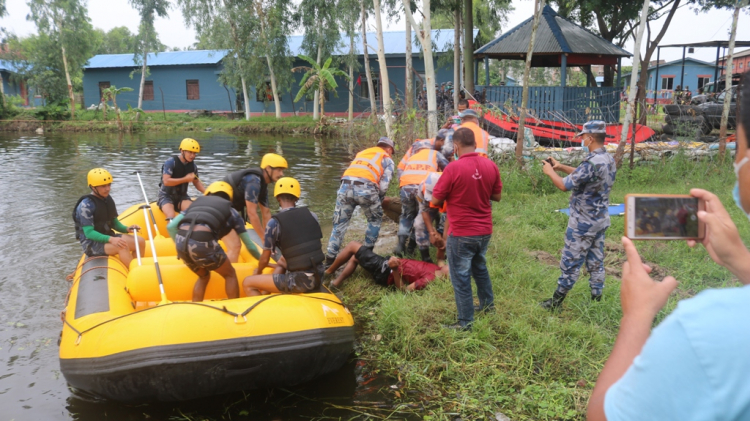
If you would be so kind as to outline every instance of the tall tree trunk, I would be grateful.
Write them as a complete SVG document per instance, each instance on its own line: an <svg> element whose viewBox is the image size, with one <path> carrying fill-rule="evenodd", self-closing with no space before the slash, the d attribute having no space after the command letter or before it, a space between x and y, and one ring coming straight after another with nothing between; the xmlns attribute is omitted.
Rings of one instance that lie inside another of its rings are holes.
<svg viewBox="0 0 750 421"><path fill-rule="evenodd" d="M0 96L2 96L2 104L4 108L8 105L6 105L5 90L4 92L3 78L1 74L0 75Z"/></svg>
<svg viewBox="0 0 750 421"><path fill-rule="evenodd" d="M732 75L734 71L733 66L733 58L735 43L739 13L741 9L748 5L748 0L737 0L733 16L733 21L730 34L730 38L728 48L728 56L726 61L725 82L725 86L728 89L725 95L720 126L719 149L719 154L723 159L726 149L726 141L728 120L730 107L731 97ZM736 115L736 120L738 125L740 116L738 111ZM741 110L746 114L747 110ZM738 94L737 98L740 99ZM739 103L738 110L739 112Z"/></svg>
<svg viewBox="0 0 750 421"><path fill-rule="evenodd" d="M464 81L465 89L473 95L475 80L474 82L473 62L473 28L473 0L463 0L464 8L464 17L463 21L464 31Z"/></svg>
<svg viewBox="0 0 750 421"><path fill-rule="evenodd" d="M640 73L638 83L638 88L636 91L636 102L640 103L642 108L644 106L647 94L648 73L649 63L654 52L657 48L671 23L672 19L680 4L681 0L675 0L672 4L669 12L659 32L653 42L650 39L650 27L647 20L646 33L646 51L644 56L641 61ZM648 114L641 111L639 123L646 126Z"/></svg>
<svg viewBox="0 0 750 421"><path fill-rule="evenodd" d="M457 8L454 12L455 27L454 32L454 90L453 94L454 112L457 112L457 110L461 87L460 73L461 59L461 12L460 7L457 6Z"/></svg>
<svg viewBox="0 0 750 421"><path fill-rule="evenodd" d="M387 64L384 51L383 33L382 28L380 2L379 0L373 0L374 7L378 48L377 52L380 71L380 82L382 99L383 103L386 132L389 138L393 138L392 125L392 106L390 94L390 88Z"/></svg>
<svg viewBox="0 0 750 421"><path fill-rule="evenodd" d="M405 20L406 27L405 28L406 53L405 58L405 88L404 92L405 98L405 105L408 110L414 107L413 76L412 47L412 42L411 23Z"/></svg>
<svg viewBox="0 0 750 421"><path fill-rule="evenodd" d="M354 87L353 70L353 65L351 62L349 66L349 79L348 84L349 88L348 119L349 121L353 120L353 112L354 98L353 91ZM350 34L350 55L353 57L355 53L354 50L354 38L353 34Z"/></svg>
<svg viewBox="0 0 750 421"><path fill-rule="evenodd" d="M635 56L633 62L633 68L631 73L630 90L628 94L628 104L626 110L626 114L621 135L621 139L615 154L615 160L617 168L621 166L624 150L627 140L627 134L635 112L637 83L638 77L638 67L640 63L640 49L647 22L650 0L644 0L643 7L641 12L639 25L634 47ZM634 148L635 144L630 146Z"/></svg>
<svg viewBox="0 0 750 421"><path fill-rule="evenodd" d="M528 102L529 79L531 68L532 58L536 35L541 16L542 11L544 7L544 0L535 0L534 4L535 8L532 27L532 31L528 46L523 80L522 97L521 112L519 122L516 143L515 156L519 166L523 166L523 152L524 134ZM470 73L470 69L466 69L466 73Z"/></svg>
<svg viewBox="0 0 750 421"><path fill-rule="evenodd" d="M365 6L365 0L362 0L361 5L361 9L362 23L361 27L362 35L364 62L367 80L369 97L370 101L371 119L374 125L377 125L377 114L378 110L376 102L370 66L369 63L369 52L367 44L366 31L366 20L367 16Z"/></svg>
<svg viewBox="0 0 750 421"><path fill-rule="evenodd" d="M273 92L274 103L275 107L275 116L277 119L281 119L281 110L279 94L278 94L275 75L270 57L266 56L269 72L271 84L271 88Z"/></svg>
<svg viewBox="0 0 750 421"><path fill-rule="evenodd" d="M148 25L144 25L143 56L143 61L141 71L141 78L139 90L138 101L137 109L142 109L142 105L144 89L146 76L147 62L147 57L149 52L148 43L148 36L150 27ZM140 120L139 119L140 112L136 112L136 121Z"/></svg>
<svg viewBox="0 0 750 421"><path fill-rule="evenodd" d="M65 48L61 39L61 46L62 56L67 84L70 102L71 110L71 117L75 119L75 105L73 89L69 71L68 66Z"/></svg>
<svg viewBox="0 0 750 421"><path fill-rule="evenodd" d="M314 101L313 120L318 120L320 116L319 111L319 94L321 93L317 89L314 93ZM320 65L322 53L322 44L318 42L317 58L316 60L318 65Z"/></svg>
<svg viewBox="0 0 750 421"><path fill-rule="evenodd" d="M319 88L318 92L320 93L319 101L320 105L320 114L321 122L325 122L324 106L325 102L325 96L324 79L320 78L319 77L320 82L319 83Z"/></svg>
<svg viewBox="0 0 750 421"><path fill-rule="evenodd" d="M243 92L244 100L243 106L244 110L245 118L246 120L250 120L250 115L249 102L248 91L245 77L241 75L241 83Z"/></svg>
<svg viewBox="0 0 750 421"><path fill-rule="evenodd" d="M410 0L402 0L406 15L420 41L424 58L425 79L428 107L428 124L427 137L434 137L437 132L437 106L435 80L435 70L432 50L431 35L431 23L430 0L423 0L423 18L421 24L421 28L417 25L410 8Z"/></svg>

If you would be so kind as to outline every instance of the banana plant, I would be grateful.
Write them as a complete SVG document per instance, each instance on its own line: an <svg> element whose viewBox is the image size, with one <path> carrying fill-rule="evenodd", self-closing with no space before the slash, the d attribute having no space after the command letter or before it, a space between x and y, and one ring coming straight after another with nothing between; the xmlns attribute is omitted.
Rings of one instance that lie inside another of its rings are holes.
<svg viewBox="0 0 750 421"><path fill-rule="evenodd" d="M310 57L303 55L297 57L311 64L308 66L300 66L292 68L292 72L306 72L299 84L301 88L293 102L296 103L311 91L317 90L320 96L319 99L320 104L321 122L325 114L324 114L325 92L332 91L336 97L336 89L338 85L334 77L341 77L347 80L349 79L348 74L342 70L330 67L333 57L329 57L322 66Z"/></svg>
<svg viewBox="0 0 750 421"><path fill-rule="evenodd" d="M102 94L105 104L105 120L106 118L106 101L112 100L113 104L116 114L120 131L122 131L123 127L120 114L120 110L117 106L116 100L116 96L120 94L120 93L133 91L133 89L129 87L125 87L117 88L114 84L108 88L102 90Z"/></svg>

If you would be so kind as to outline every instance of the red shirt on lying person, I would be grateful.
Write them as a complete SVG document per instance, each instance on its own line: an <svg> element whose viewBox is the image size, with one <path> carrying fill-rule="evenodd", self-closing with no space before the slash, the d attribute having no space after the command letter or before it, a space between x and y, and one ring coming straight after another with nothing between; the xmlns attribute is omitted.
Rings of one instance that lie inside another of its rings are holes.
<svg viewBox="0 0 750 421"><path fill-rule="evenodd" d="M423 289L436 278L436 273L442 270L440 266L432 263L425 262L409 259L399 259L399 268L395 270L400 271L402 282L409 285L410 289L419 290ZM395 285L394 273L394 269L388 277L388 285Z"/></svg>

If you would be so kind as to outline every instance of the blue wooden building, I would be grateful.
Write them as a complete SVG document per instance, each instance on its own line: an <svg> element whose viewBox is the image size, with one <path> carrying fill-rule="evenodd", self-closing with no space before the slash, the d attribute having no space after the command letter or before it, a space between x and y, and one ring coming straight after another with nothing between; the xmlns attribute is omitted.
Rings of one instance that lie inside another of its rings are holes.
<svg viewBox="0 0 750 421"><path fill-rule="evenodd" d="M648 103L672 103L674 91L679 88L685 91L691 91L692 95L697 95L700 88L714 81L715 63L706 62L692 58L686 57L683 64L683 60L679 59L658 65L658 77L657 74L657 64L650 66L648 70L647 99ZM626 87L630 80L630 73L624 75L621 84Z"/></svg>
<svg viewBox="0 0 750 421"><path fill-rule="evenodd" d="M217 80L223 68L222 60L228 52L213 50L194 51L166 52L149 55L148 62L150 73L147 77L144 92L143 110L148 111L162 111L162 93L165 110L176 112L203 109L218 112L238 112L243 101L237 101L237 96L241 94L241 90L223 86ZM137 106L140 73L130 74L139 67L133 60L133 54L98 55L90 59L84 69L83 83L85 104L89 106L100 102L101 90L112 85L119 87L131 87L134 91L118 94L118 104L121 108ZM391 97L400 101L404 100L406 74L405 58L406 46L405 31L391 31L383 34ZM453 54L454 29L432 30L432 37L437 84L453 80L453 60L441 67L437 66L440 55ZM369 112L370 103L366 80L361 38L356 36L354 43L360 66L354 77L354 113ZM280 96L282 113L286 115L312 112L313 103L312 99L291 103L298 91L302 73L295 73L295 81L291 87L291 92L282 92ZM338 87L336 94L330 93L325 105L326 114L345 115L348 109L348 81L337 78ZM264 92L259 93L249 87L249 97L246 102L252 114L273 113L276 109ZM413 92L420 90L424 79L424 63L421 57L421 47L418 42L412 42L413 64ZM379 82L380 69L378 64L376 51L372 49L369 56L378 107L382 111L382 93L384 88ZM292 36L288 38L289 51L295 56L302 54L302 36ZM342 34L342 44L335 54L341 56L348 54L348 39ZM367 33L368 44L377 45L375 33ZM293 62L293 67L309 65L297 57ZM292 69L274 69L278 72Z"/></svg>
<svg viewBox="0 0 750 421"><path fill-rule="evenodd" d="M20 105L24 107L35 106L42 105L43 102L41 96L35 94L23 78L19 76L17 67L12 62L5 60L0 60L0 75L2 78L2 83L3 91L6 96L15 96L20 97L22 101Z"/></svg>
<svg viewBox="0 0 750 421"><path fill-rule="evenodd" d="M233 90L226 88L218 82L218 76L223 69L222 60L228 52L222 50L199 50L195 51L164 52L156 54L149 54L148 61L149 71L144 88L143 111L160 111L164 108L169 111L182 111L202 109L224 111L229 111L235 106L235 96ZM97 55L90 59L84 68L83 86L84 102L87 106L100 104L102 90L114 85L118 87L130 87L134 91L121 93L117 98L118 106L122 108L137 106L141 74L131 72L141 69L134 61L133 54L113 54L111 55Z"/></svg>

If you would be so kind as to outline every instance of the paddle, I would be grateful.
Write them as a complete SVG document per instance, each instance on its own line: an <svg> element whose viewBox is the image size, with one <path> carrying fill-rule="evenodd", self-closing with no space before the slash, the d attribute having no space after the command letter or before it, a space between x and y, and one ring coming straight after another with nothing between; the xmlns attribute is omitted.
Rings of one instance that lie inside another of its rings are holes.
<svg viewBox="0 0 750 421"><path fill-rule="evenodd" d="M148 207L151 218L153 222L154 229L159 237L163 237L159 232L156 222L155 215L154 217L153 211L150 206L140 175L139 171L135 171L144 197L145 202L145 206ZM148 215L146 214L144 208L145 222L148 228ZM150 226L149 228L149 236L151 235Z"/></svg>
<svg viewBox="0 0 750 421"><path fill-rule="evenodd" d="M147 231L150 243L151 248L158 281L160 290L161 298L161 302L157 305L163 305L171 302L167 300L165 292L162 278L158 262L156 250L150 224L146 223ZM144 218L148 219L148 215L146 211L147 207L150 211L150 206L147 204L140 206L144 213ZM139 179L140 182L140 176Z"/></svg>

